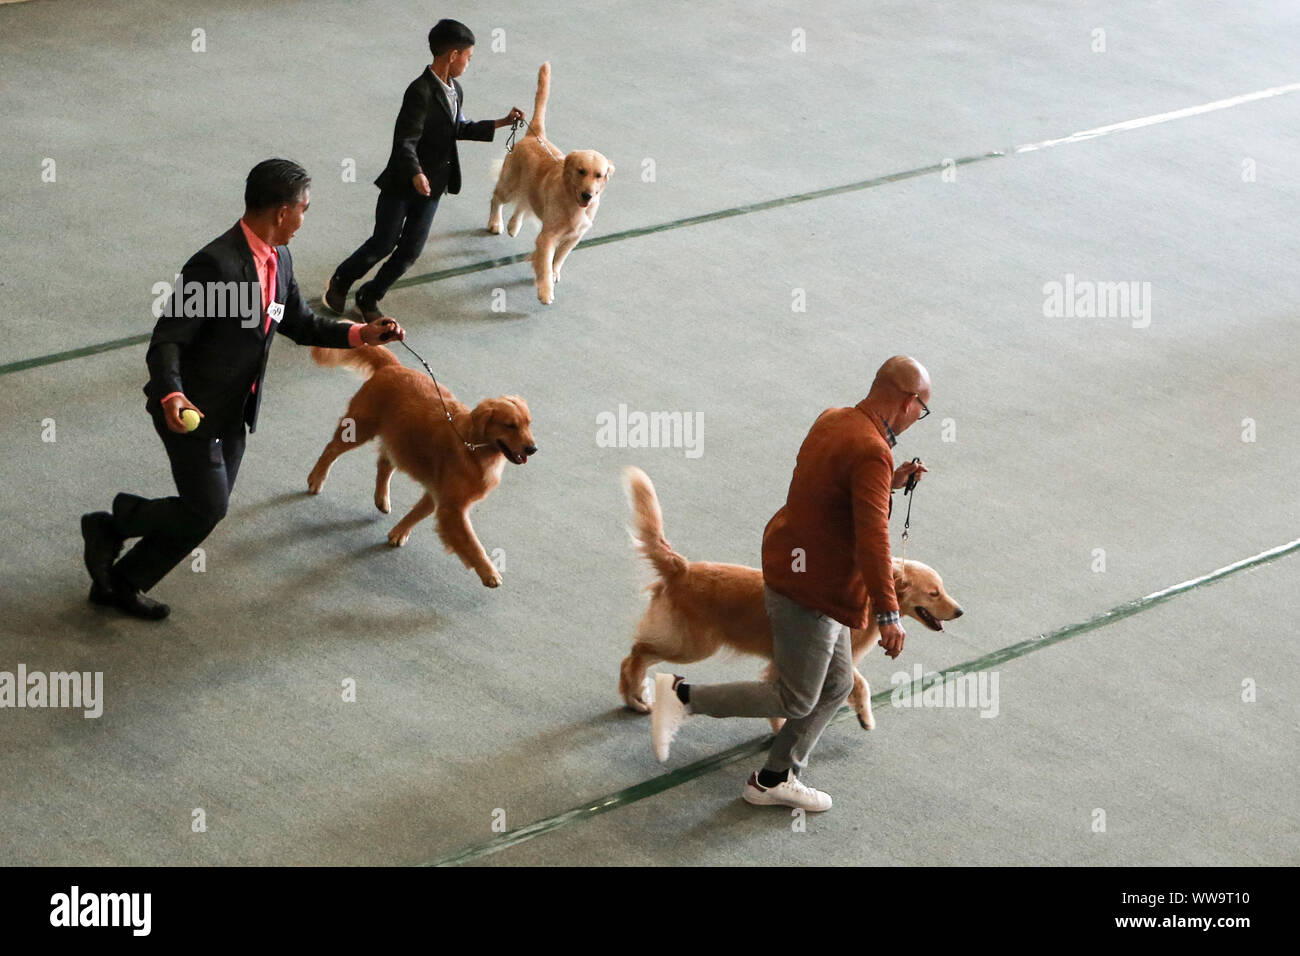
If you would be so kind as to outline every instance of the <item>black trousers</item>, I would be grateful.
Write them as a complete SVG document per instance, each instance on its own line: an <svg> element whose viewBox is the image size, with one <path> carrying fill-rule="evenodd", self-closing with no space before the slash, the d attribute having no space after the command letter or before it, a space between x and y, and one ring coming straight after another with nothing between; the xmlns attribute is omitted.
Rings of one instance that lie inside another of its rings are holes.
<svg viewBox="0 0 1300 956"><path fill-rule="evenodd" d="M160 411L150 413L169 459L178 495L157 500L123 492L114 498L112 510L114 527L123 538L141 538L115 565L115 572L135 588L147 592L198 546L224 517L245 447L246 431L242 416L234 417L234 423L221 427L209 426L207 417L195 432L182 435L169 430Z"/></svg>
<svg viewBox="0 0 1300 956"><path fill-rule="evenodd" d="M397 193L381 191L376 203L375 224L373 235L335 269L335 273L345 286L349 286L364 275L380 260L392 253L373 279L358 289L358 294L373 303L383 298L390 286L412 266L421 254L428 236L440 198L414 195L408 197Z"/></svg>

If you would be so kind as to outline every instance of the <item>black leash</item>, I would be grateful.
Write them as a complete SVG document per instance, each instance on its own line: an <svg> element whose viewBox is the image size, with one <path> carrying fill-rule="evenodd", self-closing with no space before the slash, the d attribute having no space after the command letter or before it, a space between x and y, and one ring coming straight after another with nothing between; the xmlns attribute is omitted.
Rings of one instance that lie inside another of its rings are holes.
<svg viewBox="0 0 1300 956"><path fill-rule="evenodd" d="M904 490L904 495L909 498L904 528L901 536L902 546L902 560L906 561L906 545L909 537L910 521L910 515L913 498L912 493L919 479L919 472L913 472L908 478ZM917 457L912 459L912 464L920 464L920 459Z"/></svg>
<svg viewBox="0 0 1300 956"><path fill-rule="evenodd" d="M471 453L483 447L489 447L490 443L471 443L463 438L456 427L442 395L441 389L432 370L427 362L411 347L404 340L398 340L421 362L433 381L447 420L458 439Z"/></svg>

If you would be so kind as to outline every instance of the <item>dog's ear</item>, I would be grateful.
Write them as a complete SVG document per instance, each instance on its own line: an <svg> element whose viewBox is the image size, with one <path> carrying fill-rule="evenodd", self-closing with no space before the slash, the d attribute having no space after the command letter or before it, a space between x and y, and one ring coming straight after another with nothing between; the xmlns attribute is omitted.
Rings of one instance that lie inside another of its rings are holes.
<svg viewBox="0 0 1300 956"><path fill-rule="evenodd" d="M613 176L616 167L612 163L608 163L605 177L607 181Z"/></svg>
<svg viewBox="0 0 1300 956"><path fill-rule="evenodd" d="M892 570L895 594L900 597L908 591L911 583L904 562L900 559L895 559L892 563Z"/></svg>
<svg viewBox="0 0 1300 956"><path fill-rule="evenodd" d="M493 419L496 410L494 401L490 399L485 399L477 405L471 414L471 423L474 431L480 439L486 438L486 431Z"/></svg>

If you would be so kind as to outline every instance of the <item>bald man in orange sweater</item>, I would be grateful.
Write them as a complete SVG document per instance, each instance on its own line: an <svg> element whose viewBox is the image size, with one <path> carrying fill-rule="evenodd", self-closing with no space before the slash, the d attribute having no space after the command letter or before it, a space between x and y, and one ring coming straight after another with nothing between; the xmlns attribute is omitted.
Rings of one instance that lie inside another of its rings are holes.
<svg viewBox="0 0 1300 956"><path fill-rule="evenodd" d="M657 674L652 709L652 737L657 758L664 761L676 732L688 715L787 718L773 743L764 769L750 775L742 795L747 802L823 811L831 807L830 795L801 784L795 773L803 769L824 728L854 687L849 628L867 627L869 607L880 625L881 645L892 659L901 652L905 638L893 584L888 521L892 492L927 471L923 464L909 462L894 468L891 450L898 435L929 413L930 379L924 367L908 356L895 356L880 366L867 397L853 407L828 409L819 416L799 450L786 503L766 525L762 549L765 601L773 635L774 681L691 686L679 675Z"/></svg>

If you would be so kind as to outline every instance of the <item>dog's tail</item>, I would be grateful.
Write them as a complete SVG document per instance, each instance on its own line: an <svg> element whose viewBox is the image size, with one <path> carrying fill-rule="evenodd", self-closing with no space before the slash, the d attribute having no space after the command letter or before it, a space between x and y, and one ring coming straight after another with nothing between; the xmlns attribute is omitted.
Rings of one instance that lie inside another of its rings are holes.
<svg viewBox="0 0 1300 956"><path fill-rule="evenodd" d="M633 514L633 525L628 529L637 552L652 565L661 579L670 580L686 573L688 569L688 561L684 556L676 552L663 537L663 520L660 505L653 485L644 471L635 467L627 467L624 472L624 482Z"/></svg>
<svg viewBox="0 0 1300 956"><path fill-rule="evenodd" d="M400 364L399 360L387 347L379 345L371 346L362 346L355 348L328 348L315 346L311 348L312 359L319 365L325 367L346 367L360 373L363 378L369 378L373 373L386 366Z"/></svg>
<svg viewBox="0 0 1300 956"><path fill-rule="evenodd" d="M539 69L537 90L535 99L534 112L529 131L526 135L534 135L540 138L545 138L545 112L549 96L550 82L550 63L545 61Z"/></svg>

